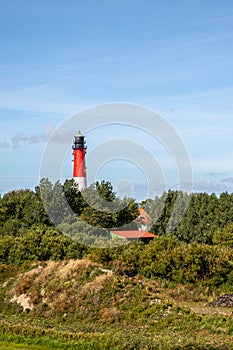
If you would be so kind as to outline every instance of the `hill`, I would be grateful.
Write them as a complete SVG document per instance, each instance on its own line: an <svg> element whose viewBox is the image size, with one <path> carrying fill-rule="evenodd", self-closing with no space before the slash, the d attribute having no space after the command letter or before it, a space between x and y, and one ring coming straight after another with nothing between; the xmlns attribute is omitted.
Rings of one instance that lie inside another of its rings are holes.
<svg viewBox="0 0 233 350"><path fill-rule="evenodd" d="M159 279L148 279L139 274L131 277L105 268L102 264L92 262L86 259L79 260L49 261L38 264L32 264L26 268L11 268L1 265L1 295L0 340L7 344L18 343L27 344L25 349L34 349L36 345L50 349L179 349L233 349L233 329L231 309L207 306L207 302L213 299L215 293L209 294L208 290L188 284L181 284L172 285Z"/></svg>
<svg viewBox="0 0 233 350"><path fill-rule="evenodd" d="M178 191L169 191L159 198L145 200L141 205L155 222L150 229L158 237L147 244L138 241L113 248L98 249L105 242L109 243L110 233L105 227L130 226L138 212L138 205L132 198L123 203L118 198L116 202L127 205L117 214L99 211L98 208L103 208L105 201L112 202L117 199L109 182L97 183L88 190L93 203L86 204L72 180L66 180L64 184L57 183L53 185L45 178L35 190L20 190L7 193L0 200L0 349L48 350L53 349L164 349L233 349L232 297L233 289L233 225L232 194L223 193L218 197L204 193L187 195ZM77 215L74 220L56 199L61 190L67 201ZM45 210L40 194L43 188L48 196L47 204L57 222L56 227ZM179 220L186 199L190 204L180 224L170 234L167 229ZM72 236L66 236L62 232L65 227L71 228ZM96 201L93 190L97 190L104 201ZM84 222L94 225L95 229L91 229L80 223L79 218ZM79 240L81 234L83 241Z"/></svg>

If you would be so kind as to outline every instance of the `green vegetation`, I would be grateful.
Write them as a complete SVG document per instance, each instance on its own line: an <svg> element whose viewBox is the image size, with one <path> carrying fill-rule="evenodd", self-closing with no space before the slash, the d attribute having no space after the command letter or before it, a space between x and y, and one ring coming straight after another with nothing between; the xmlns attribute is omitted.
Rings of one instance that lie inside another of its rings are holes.
<svg viewBox="0 0 233 350"><path fill-rule="evenodd" d="M95 345L94 342L79 341L65 344L62 340L59 341L43 340L44 345L39 345L36 343L41 343L41 339L36 339L35 337L33 341L27 341L27 343L21 344L23 343L19 344L11 341L14 339L14 341L19 341L17 342L25 341L25 339L20 337L16 337L12 336L14 337L8 337L8 339L3 342L0 341L0 349L3 350L19 350L17 349L24 350L48 350L52 349L63 350L71 350L75 349L86 350L104 350L109 349L99 344Z"/></svg>
<svg viewBox="0 0 233 350"><path fill-rule="evenodd" d="M127 199L121 200L117 199L109 182L102 181L101 183L97 183L86 190L85 198L89 200L86 203L76 186L74 180L68 180L62 185L58 182L53 185L45 178L34 191L26 190L13 191L6 194L0 199L0 262L20 265L28 261L45 261L50 259L55 260L71 258L80 258L86 254L87 250L86 245L98 245L98 240L102 245L109 246L110 234L104 227L121 227L129 225L137 215L137 205L133 199ZM75 214L63 206L62 200L67 201ZM114 212L114 206L121 209ZM44 203L40 195L43 192ZM61 234L61 232L67 232L67 235ZM100 212L98 209L105 210ZM44 206L50 215L46 212ZM53 223L56 223L56 228Z"/></svg>
<svg viewBox="0 0 233 350"><path fill-rule="evenodd" d="M218 313L218 308L208 308L204 303L216 296L217 288L211 291L201 285L165 283L163 279L146 278L139 274L131 277L105 269L101 264L82 259L83 260L69 260L57 262L51 261L41 264L34 264L23 271L12 271L11 278L6 279L1 292L0 337L1 341L32 345L40 345L49 348L69 349L130 349L232 349L233 332L232 315L227 310L222 314Z"/></svg>
<svg viewBox="0 0 233 350"><path fill-rule="evenodd" d="M185 215L180 223L171 233L178 238L178 239L187 243L194 242L210 244L213 244L213 238L216 230L218 229L222 230L229 224L233 223L233 195L226 192L222 193L218 198L215 194L199 193L193 193L188 195L179 191L169 191L160 197L156 197L155 200L148 199L141 204L151 216L153 219L158 218L152 228L151 232L161 235L166 235L167 228L172 227L172 223L177 221L182 210L187 202L189 204ZM176 208L174 211L173 209L176 202Z"/></svg>
<svg viewBox="0 0 233 350"><path fill-rule="evenodd" d="M231 309L207 306L208 302L225 293L233 293L233 195L226 193L217 196L204 193L187 195L178 191L170 191L153 200L145 200L142 205L153 219L157 218L151 230L159 236L148 244L137 241L120 247L99 249L87 246L92 242L110 242L108 227L135 227L133 220L137 214L137 204L132 198L121 200L117 198L109 182L96 183L86 191L87 201L82 197L72 179L53 185L45 178L34 191L26 190L13 191L6 194L0 199L0 349L55 349L164 349L217 349L233 349L233 326ZM190 204L182 221L173 231L169 230L177 220L187 199ZM40 195L42 191L48 197L46 201L51 218L47 215ZM62 208L66 200L76 215L71 215L70 211ZM63 230L67 228L73 233L71 238L63 234L57 227ZM60 202L56 200L58 194L62 196ZM82 233L82 243L77 238ZM114 205L122 208L114 211Z"/></svg>

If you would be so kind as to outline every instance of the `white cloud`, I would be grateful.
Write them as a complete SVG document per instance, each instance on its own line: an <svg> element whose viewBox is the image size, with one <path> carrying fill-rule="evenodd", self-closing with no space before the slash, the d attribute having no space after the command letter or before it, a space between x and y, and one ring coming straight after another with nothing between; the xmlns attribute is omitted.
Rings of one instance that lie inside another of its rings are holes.
<svg viewBox="0 0 233 350"><path fill-rule="evenodd" d="M221 182L224 183L233 184L233 177L229 177L222 179Z"/></svg>

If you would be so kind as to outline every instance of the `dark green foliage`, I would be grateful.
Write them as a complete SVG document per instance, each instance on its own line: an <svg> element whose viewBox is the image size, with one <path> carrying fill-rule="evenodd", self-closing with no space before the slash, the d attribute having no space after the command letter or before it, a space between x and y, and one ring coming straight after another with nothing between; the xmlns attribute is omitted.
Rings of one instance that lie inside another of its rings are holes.
<svg viewBox="0 0 233 350"><path fill-rule="evenodd" d="M24 190L12 191L4 195L0 200L0 217L1 233L2 235L17 236L21 235L25 229L37 224L44 224L51 227L51 223L45 211L40 195L39 187L36 187L35 192L28 190Z"/></svg>
<svg viewBox="0 0 233 350"><path fill-rule="evenodd" d="M63 185L63 189L65 196L66 199L74 213L80 215L85 207L87 206L87 204L84 200L79 190L77 185L73 179L69 180L65 180L65 181Z"/></svg>
<svg viewBox="0 0 233 350"><path fill-rule="evenodd" d="M0 263L4 263L20 265L21 264L28 261L34 261L57 260L71 258L81 258L86 251L85 247L73 241L69 238L59 232L54 227L38 226L33 226L25 232L23 236L16 237L0 236Z"/></svg>
<svg viewBox="0 0 233 350"><path fill-rule="evenodd" d="M66 180L63 185L58 182L53 185L45 178L34 191L27 190L13 191L0 198L0 282L2 287L0 293L0 338L5 343L0 343L0 347L6 348L5 344L13 342L25 344L25 349L32 348L37 344L46 349L174 349L232 349L233 331L231 315L209 315L193 313L187 306L178 305L177 301L170 300L162 286L169 286L169 296L181 295L181 291L189 290L190 300L194 293L199 302L205 293L205 302L212 293L212 297L225 292L232 293L233 277L233 194L223 193L218 197L204 193L188 195L179 191L170 191L153 200L145 200L142 205L155 221L152 230L159 236L146 245L138 241L111 249L88 248L96 241L100 243L109 240L109 233L103 228L111 226L126 227L137 216L137 205L133 199L125 199L121 201L115 195L109 182L98 182L81 194L77 189L73 180ZM16 293L28 293L36 308L28 313L17 304L8 302ZM48 211L52 213L51 218L47 215L40 195L43 190ZM30 262L37 262L32 268L39 271L27 275ZM188 200L189 206L183 219L178 225ZM47 266L48 270L44 275L38 276ZM82 259L85 255L89 260L65 260L67 259ZM70 211L63 208L68 201ZM59 225L60 231L54 225L52 219ZM84 245L77 238L81 234ZM70 271L63 268L70 263ZM200 291L204 292L202 296L197 296ZM57 201L57 196L61 197L61 202ZM15 288L8 296L10 288ZM67 236L60 232L68 232ZM59 267L63 273L59 275Z"/></svg>
<svg viewBox="0 0 233 350"><path fill-rule="evenodd" d="M96 249L90 251L89 258L94 261L103 263L108 268L112 269L116 274L121 275L133 276L141 274L151 279L161 278L161 279L178 283L183 283L202 284L211 287L225 285L231 285L233 280L232 265L233 267L233 250L228 248L207 245L194 242L190 244L179 241L174 235L160 236L144 246L139 240L121 247L107 250Z"/></svg>
<svg viewBox="0 0 233 350"><path fill-rule="evenodd" d="M232 208L233 196L225 192L218 197L204 193L188 195L179 191L170 191L155 199L144 201L142 205L155 221L152 231L160 236L147 245L137 242L112 249L87 248L93 246L108 247L110 236L107 227L129 227L132 223L137 214L137 205L133 199L118 200L110 183L104 181L94 184L81 194L73 180L66 180L63 185L58 182L53 185L48 179L43 179L34 191L26 190L13 191L6 194L0 199L0 263L7 263L19 265L31 261L59 260L73 258L81 258L87 254L95 261L102 263L120 275L135 276L138 272L150 278L159 277L170 281L195 283L202 282L208 285L217 285L230 284L233 279L231 268L233 264L232 251L233 243L233 213ZM182 221L177 225L188 199L189 206ZM44 205L51 215L51 220L45 210ZM58 226L54 228L52 218ZM68 209L63 205L69 203ZM172 231L173 226L177 227ZM57 200L58 195L61 200Z"/></svg>
<svg viewBox="0 0 233 350"><path fill-rule="evenodd" d="M101 198L105 200L105 201L112 202L116 199L116 195L113 191L113 188L110 182L104 180L100 182L98 181L96 182L94 187Z"/></svg>
<svg viewBox="0 0 233 350"><path fill-rule="evenodd" d="M212 244L213 234L216 228L219 224L215 214L217 209L217 208L221 209L221 204L218 198L214 194L210 195L206 193L201 193L199 194L193 194L189 196L191 196L190 203L185 216L181 223L177 228L175 233L179 239L183 240L187 242L194 242L192 241L203 243Z"/></svg>
<svg viewBox="0 0 233 350"><path fill-rule="evenodd" d="M138 214L138 207L134 200L130 198L126 198L122 200L117 198L110 183L105 181L97 182L84 191L83 190L83 195L88 204L84 209L80 215L80 219L96 228L115 228L122 227L128 224L132 225L132 221L135 219Z"/></svg>
<svg viewBox="0 0 233 350"><path fill-rule="evenodd" d="M183 241L188 243L193 242L212 244L213 242L213 235L217 229L221 229L233 221L233 194L223 193L218 197L215 194L199 193L186 194L179 191L169 191L160 197L157 197L153 200L147 200L142 203L142 207L151 215L154 224L151 229L152 232L158 235L165 235L171 233ZM179 225L175 224L179 221Z"/></svg>
<svg viewBox="0 0 233 350"><path fill-rule="evenodd" d="M117 198L110 183L105 181L97 182L81 193L77 188L74 180L66 180L63 185L59 182L53 184L47 179L42 179L34 191L26 190L11 191L0 198L0 261L9 263L18 264L29 261L53 259L55 260L67 258L81 258L87 249L82 245L91 246L109 246L110 234L105 228L120 227L132 222L137 214L137 205L133 199L127 199L121 200Z"/></svg>
<svg viewBox="0 0 233 350"><path fill-rule="evenodd" d="M188 244L179 242L176 238L171 236L172 237L161 237L153 241L145 247L140 257L139 263L139 272L150 278L158 277L181 283L196 283L200 282L210 286L213 285L217 286L227 282L231 282L232 278L233 252L232 250L201 244L195 242Z"/></svg>
<svg viewBox="0 0 233 350"><path fill-rule="evenodd" d="M150 199L142 202L142 206L145 210L151 217L154 224L151 229L150 231L158 235L162 235L166 234L166 228L167 226L172 213L173 209L178 193L178 191L167 191L169 192L164 192L161 197L155 197L154 201Z"/></svg>
<svg viewBox="0 0 233 350"><path fill-rule="evenodd" d="M230 223L225 226L226 227L216 229L213 236L213 243L216 245L228 247L233 248L233 223Z"/></svg>
<svg viewBox="0 0 233 350"><path fill-rule="evenodd" d="M126 245L120 250L122 251L116 250L118 249L112 251L113 260L110 266L117 274L122 275L134 276L135 275L140 271L140 257L143 252L144 248L144 244L140 241L136 241L134 242Z"/></svg>

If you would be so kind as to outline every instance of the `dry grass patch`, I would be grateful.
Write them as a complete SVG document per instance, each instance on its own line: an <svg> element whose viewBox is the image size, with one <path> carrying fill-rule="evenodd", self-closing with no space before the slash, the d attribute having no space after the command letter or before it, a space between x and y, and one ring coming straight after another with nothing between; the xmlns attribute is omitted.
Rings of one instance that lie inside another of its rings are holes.
<svg viewBox="0 0 233 350"><path fill-rule="evenodd" d="M118 320L119 320L120 314L120 310L117 309L117 307L110 307L112 308L108 308L104 309L104 311L99 321L100 322L108 321L109 322L114 322Z"/></svg>
<svg viewBox="0 0 233 350"><path fill-rule="evenodd" d="M80 291L80 295L84 295L89 292L99 292L104 286L106 281L112 279L113 279L113 275L105 274L101 274L103 275L96 276L94 280L90 282L88 282L84 285L82 286Z"/></svg>
<svg viewBox="0 0 233 350"><path fill-rule="evenodd" d="M44 264L44 266L33 267L31 270L23 274L19 274L12 288L7 293L11 302L18 302L18 300L23 294L25 300L30 301L30 305L27 309L33 309L39 312L43 306L48 307L47 312L51 313L56 312L60 313L68 310L73 311L80 306L87 295L90 292L98 298L99 292L104 286L106 280L107 280L113 277L107 270L104 274L101 269L101 265L87 260L72 260L56 262L54 261L49 261Z"/></svg>
<svg viewBox="0 0 233 350"><path fill-rule="evenodd" d="M70 260L61 262L59 267L56 271L55 275L57 278L58 276L60 280L65 281L70 277L74 275L77 275L79 272L84 270L90 267L91 266L100 266L97 264L95 264L87 260L76 260L72 259Z"/></svg>

